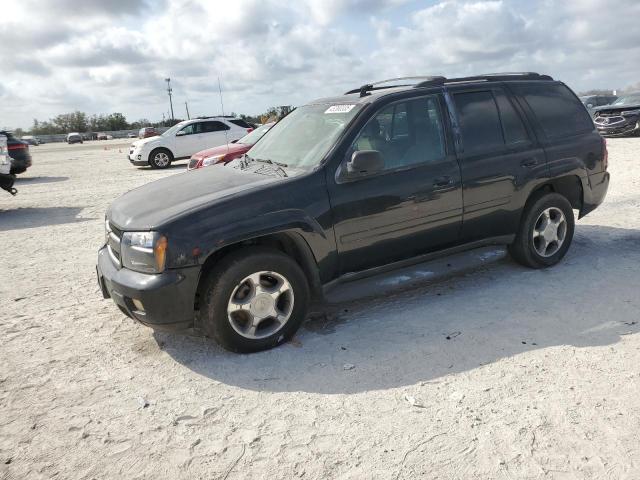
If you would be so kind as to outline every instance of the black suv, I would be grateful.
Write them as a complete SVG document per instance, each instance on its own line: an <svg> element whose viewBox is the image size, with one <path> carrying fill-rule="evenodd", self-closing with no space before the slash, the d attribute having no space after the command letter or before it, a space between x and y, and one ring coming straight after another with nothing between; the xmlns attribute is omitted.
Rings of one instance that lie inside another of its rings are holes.
<svg viewBox="0 0 640 480"><path fill-rule="evenodd" d="M279 122L243 157L228 164L168 177L130 191L112 203L107 213L105 246L99 250L97 272L104 298L111 297L126 315L153 328L197 327L232 351L247 352L270 348L291 338L304 320L309 302L323 299L323 292L332 285L470 248L491 244L506 244L515 261L532 268L550 267L561 260L570 246L574 231L574 209L583 217L603 202L609 183L606 146L582 103L568 87L546 75L526 73L457 78L431 77L365 85L340 96L318 100L298 108Z"/></svg>

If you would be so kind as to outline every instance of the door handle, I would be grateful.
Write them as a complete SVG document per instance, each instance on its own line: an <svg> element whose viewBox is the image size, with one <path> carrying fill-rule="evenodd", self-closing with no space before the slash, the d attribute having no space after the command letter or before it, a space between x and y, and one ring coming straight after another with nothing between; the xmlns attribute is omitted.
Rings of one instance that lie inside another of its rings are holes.
<svg viewBox="0 0 640 480"><path fill-rule="evenodd" d="M535 167L538 163L538 161L534 158L529 158L522 161L521 162L521 166L525 167L526 168L531 168Z"/></svg>
<svg viewBox="0 0 640 480"><path fill-rule="evenodd" d="M453 181L450 176L442 176L444 177L439 177L435 179L434 180L433 185L436 189L440 189L445 188L452 185Z"/></svg>

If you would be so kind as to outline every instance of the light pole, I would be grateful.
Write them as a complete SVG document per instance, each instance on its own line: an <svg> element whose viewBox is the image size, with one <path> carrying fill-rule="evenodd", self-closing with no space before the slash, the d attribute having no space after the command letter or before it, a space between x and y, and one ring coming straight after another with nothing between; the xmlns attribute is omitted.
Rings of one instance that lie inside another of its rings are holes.
<svg viewBox="0 0 640 480"><path fill-rule="evenodd" d="M170 104L171 114L171 118L172 122L174 120L174 116L172 102L172 89L170 83L170 78L166 78L165 80L167 83L167 90L169 98Z"/></svg>
<svg viewBox="0 0 640 480"><path fill-rule="evenodd" d="M189 115L188 104L186 100L185 102L185 106L188 119L190 119L190 113Z"/></svg>

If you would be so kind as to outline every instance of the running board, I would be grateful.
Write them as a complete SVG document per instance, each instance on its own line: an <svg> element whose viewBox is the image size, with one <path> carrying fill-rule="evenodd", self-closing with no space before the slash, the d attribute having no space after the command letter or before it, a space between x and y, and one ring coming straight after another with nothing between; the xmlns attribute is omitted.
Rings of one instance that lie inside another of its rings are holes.
<svg viewBox="0 0 640 480"><path fill-rule="evenodd" d="M512 243L515 239L515 235L504 235L476 241L425 254L373 268L357 272L349 272L323 285L323 294L327 294L332 289L338 285L363 279L386 273L418 264L442 258L451 255L488 246L497 245L507 245Z"/></svg>

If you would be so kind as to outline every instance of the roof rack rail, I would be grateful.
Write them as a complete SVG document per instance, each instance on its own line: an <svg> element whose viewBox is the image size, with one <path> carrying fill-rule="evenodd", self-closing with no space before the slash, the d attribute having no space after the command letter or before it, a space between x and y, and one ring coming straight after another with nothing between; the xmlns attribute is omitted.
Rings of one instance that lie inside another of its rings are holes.
<svg viewBox="0 0 640 480"><path fill-rule="evenodd" d="M366 96L369 91L388 88L405 87L414 85L405 83L386 86L379 86L386 83L393 82L411 80L421 80L422 82L434 80L439 79L444 79L444 77L432 76L411 76L407 77L401 77L384 80L367 84L355 89L349 91L345 93L345 95L359 92L361 97Z"/></svg>
<svg viewBox="0 0 640 480"><path fill-rule="evenodd" d="M537 73L535 72L508 72L504 73L492 73L466 77L450 78L441 77L434 81L425 81L414 85L414 88L421 88L435 86L435 85L464 83L468 82L489 81L522 80L553 80L552 76Z"/></svg>

